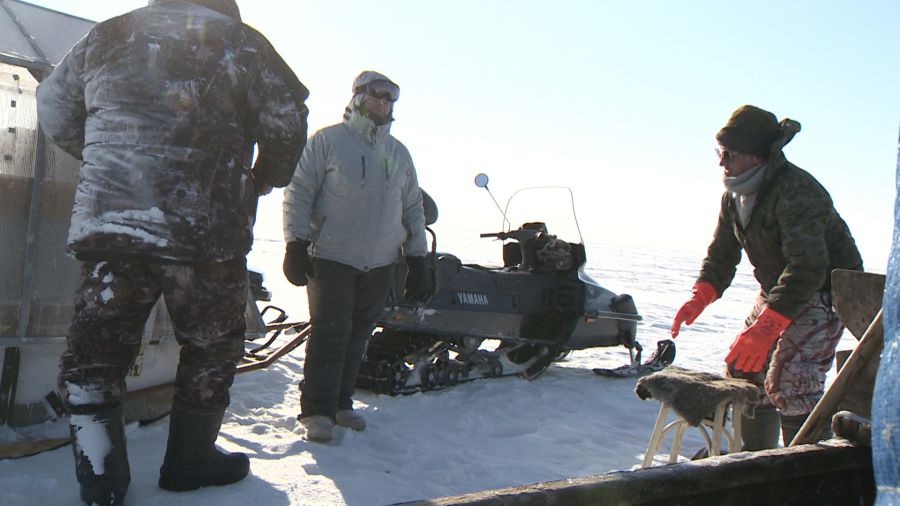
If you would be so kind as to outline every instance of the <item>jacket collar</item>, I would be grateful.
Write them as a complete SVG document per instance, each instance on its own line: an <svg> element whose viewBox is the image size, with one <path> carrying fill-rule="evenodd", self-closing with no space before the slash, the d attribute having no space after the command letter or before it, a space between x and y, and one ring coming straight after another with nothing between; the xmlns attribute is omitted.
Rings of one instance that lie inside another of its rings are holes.
<svg viewBox="0 0 900 506"><path fill-rule="evenodd" d="M347 110L344 116L344 124L353 131L360 135L366 141L370 144L379 144L383 143L390 133L391 121L383 125L377 125L369 118L365 116L357 109Z"/></svg>

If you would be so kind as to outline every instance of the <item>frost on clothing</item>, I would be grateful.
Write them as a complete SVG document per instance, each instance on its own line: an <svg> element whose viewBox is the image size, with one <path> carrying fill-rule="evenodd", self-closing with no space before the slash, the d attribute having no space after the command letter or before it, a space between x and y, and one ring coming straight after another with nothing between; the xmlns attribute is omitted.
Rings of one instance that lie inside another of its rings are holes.
<svg viewBox="0 0 900 506"><path fill-rule="evenodd" d="M312 256L341 263L364 271L391 264L396 260L399 247L405 256L424 256L427 252L424 224L424 209L413 162L406 147L389 134L389 124L378 126L354 109L343 122L320 130L309 141L291 183L286 189L283 207L285 240L289 242L298 239L310 239Z"/></svg>
<svg viewBox="0 0 900 506"><path fill-rule="evenodd" d="M39 119L46 136L83 162L67 244L79 258L95 258L99 255L139 255L175 261L221 261L246 254L251 246L258 185L287 186L306 140L307 91L265 37L234 18L194 3L156 0L153 4L99 24L73 48L37 91ZM251 171L254 143L259 152Z"/></svg>
<svg viewBox="0 0 900 506"><path fill-rule="evenodd" d="M76 436L74 440L78 446L77 450L88 459L95 475L105 475L105 459L112 449L112 445L107 432L104 421L92 414L71 414L70 423Z"/></svg>

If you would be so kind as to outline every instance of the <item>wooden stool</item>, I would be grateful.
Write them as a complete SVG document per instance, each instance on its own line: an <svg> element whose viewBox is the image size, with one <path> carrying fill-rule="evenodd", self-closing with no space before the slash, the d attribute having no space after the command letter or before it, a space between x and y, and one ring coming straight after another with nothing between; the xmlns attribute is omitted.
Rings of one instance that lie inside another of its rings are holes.
<svg viewBox="0 0 900 506"><path fill-rule="evenodd" d="M640 379L636 387L636 393L641 399L655 398L661 405L642 465L643 469L651 466L667 432L673 432L669 461L670 465L676 462L684 433L689 426L697 427L703 436L709 456L720 456L723 442L727 442L728 453L741 451L741 414L758 401L759 389L747 380L725 378L720 376L672 367L663 370ZM667 422L668 414L671 409L676 415L675 421ZM732 422L730 431L727 426L729 416Z"/></svg>
<svg viewBox="0 0 900 506"><path fill-rule="evenodd" d="M704 437L708 456L720 456L723 437L728 444L728 453L734 453L740 451L742 443L741 434L741 418L740 414L744 408L744 404L737 404L731 401L726 401L719 404L716 408L713 418L706 418L696 427ZM676 463L685 429L689 426L689 422L679 416L673 422L665 423L670 407L662 401L660 409L641 468L651 467L654 457L658 452L666 433L670 431L674 431L668 463ZM731 431L726 426L726 421L730 413L732 424ZM708 426L712 431L712 436L708 433ZM733 416L736 411L739 416Z"/></svg>

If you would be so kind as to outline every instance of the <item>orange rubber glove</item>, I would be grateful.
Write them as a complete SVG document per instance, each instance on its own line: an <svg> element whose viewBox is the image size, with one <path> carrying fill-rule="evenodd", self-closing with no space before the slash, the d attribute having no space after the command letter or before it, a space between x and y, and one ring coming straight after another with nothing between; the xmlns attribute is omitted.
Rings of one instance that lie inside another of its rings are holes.
<svg viewBox="0 0 900 506"><path fill-rule="evenodd" d="M719 298L719 295L711 283L702 280L696 282L692 289L692 296L677 312L671 327L671 335L674 339L679 333L681 324L691 325L707 306Z"/></svg>
<svg viewBox="0 0 900 506"><path fill-rule="evenodd" d="M728 364L734 363L734 368L739 371L750 372L759 372L768 358L769 352L775 342L784 330L791 324L791 320L767 306L759 315L754 323L742 331L731 344L729 353L724 360Z"/></svg>

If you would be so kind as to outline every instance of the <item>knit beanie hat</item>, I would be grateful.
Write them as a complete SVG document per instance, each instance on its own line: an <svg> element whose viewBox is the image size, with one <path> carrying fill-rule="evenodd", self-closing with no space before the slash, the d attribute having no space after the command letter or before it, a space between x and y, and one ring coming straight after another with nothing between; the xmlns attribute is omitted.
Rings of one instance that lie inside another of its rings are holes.
<svg viewBox="0 0 900 506"><path fill-rule="evenodd" d="M779 135L780 131L779 124L775 115L767 111L751 105L743 105L734 111L726 124L716 133L716 140L724 147L733 151L757 156L768 159L771 146Z"/></svg>

